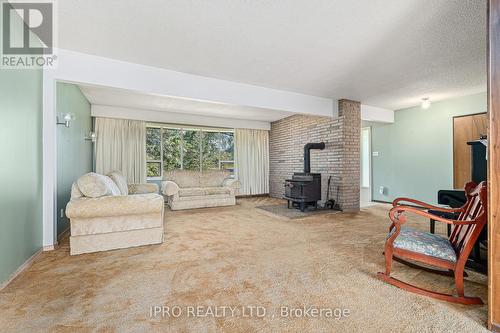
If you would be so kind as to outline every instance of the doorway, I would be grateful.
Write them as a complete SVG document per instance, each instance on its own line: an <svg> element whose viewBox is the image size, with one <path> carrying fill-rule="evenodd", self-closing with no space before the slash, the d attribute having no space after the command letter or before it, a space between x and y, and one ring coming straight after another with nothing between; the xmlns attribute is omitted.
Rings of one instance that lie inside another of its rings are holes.
<svg viewBox="0 0 500 333"><path fill-rule="evenodd" d="M372 202L371 179L371 127L363 127L361 130L360 141L360 183L360 207L365 207L373 204Z"/></svg>

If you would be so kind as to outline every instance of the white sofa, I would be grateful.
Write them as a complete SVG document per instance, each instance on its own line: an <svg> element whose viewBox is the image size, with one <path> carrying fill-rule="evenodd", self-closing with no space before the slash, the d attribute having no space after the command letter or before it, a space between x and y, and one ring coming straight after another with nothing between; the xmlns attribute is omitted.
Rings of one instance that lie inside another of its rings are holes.
<svg viewBox="0 0 500 333"><path fill-rule="evenodd" d="M177 170L165 173L162 185L162 192L165 196L168 204L172 210L225 206L236 205L235 195L242 184L237 180L233 179L228 171L206 171L202 172L194 171Z"/></svg>
<svg viewBox="0 0 500 333"><path fill-rule="evenodd" d="M158 244L163 242L163 225L164 203L163 197L158 194L158 186L154 184L127 184L125 178L118 172L112 172L109 177L94 173L90 173L82 176L72 185L71 198L66 208L66 215L70 220L70 255L131 247L152 244Z"/></svg>

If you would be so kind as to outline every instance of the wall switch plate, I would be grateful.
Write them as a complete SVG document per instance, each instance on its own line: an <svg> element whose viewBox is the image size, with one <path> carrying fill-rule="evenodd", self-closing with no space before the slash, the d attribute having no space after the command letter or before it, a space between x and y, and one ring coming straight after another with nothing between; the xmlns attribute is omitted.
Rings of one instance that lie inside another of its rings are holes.
<svg viewBox="0 0 500 333"><path fill-rule="evenodd" d="M384 186L380 186L379 191L379 193L383 195L385 192L385 187Z"/></svg>
<svg viewBox="0 0 500 333"><path fill-rule="evenodd" d="M377 151L373 151L372 154L372 156L376 157L379 156L379 152Z"/></svg>
<svg viewBox="0 0 500 333"><path fill-rule="evenodd" d="M64 216L64 209L60 209L60 218L63 218Z"/></svg>

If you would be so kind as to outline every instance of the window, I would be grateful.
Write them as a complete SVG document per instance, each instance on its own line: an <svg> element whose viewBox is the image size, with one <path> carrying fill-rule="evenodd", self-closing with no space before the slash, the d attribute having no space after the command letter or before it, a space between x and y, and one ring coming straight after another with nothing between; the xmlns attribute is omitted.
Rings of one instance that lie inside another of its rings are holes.
<svg viewBox="0 0 500 333"><path fill-rule="evenodd" d="M230 132L221 132L220 150L219 169L230 170L232 174L234 171L234 133Z"/></svg>
<svg viewBox="0 0 500 333"><path fill-rule="evenodd" d="M220 169L219 165L220 157L220 132L212 132L204 131L201 139L202 149L202 157L203 155L202 164L202 170L216 170Z"/></svg>
<svg viewBox="0 0 500 333"><path fill-rule="evenodd" d="M229 170L232 174L234 171L234 134L232 130L226 129L182 127L178 127L170 125L152 125L147 128L146 134L147 152L147 178L161 178L164 172L181 169L186 170Z"/></svg>
<svg viewBox="0 0 500 333"><path fill-rule="evenodd" d="M163 166L163 170L168 171L174 170L182 168L181 147L181 131L176 129L164 128L162 134L163 155L162 156Z"/></svg>
<svg viewBox="0 0 500 333"><path fill-rule="evenodd" d="M187 170L199 170L200 168L201 153L200 148L201 140L201 134L199 130L187 129L182 131L183 136L182 148L183 154L183 158L182 169Z"/></svg>
<svg viewBox="0 0 500 333"><path fill-rule="evenodd" d="M146 128L146 144L147 176L150 177L161 177L161 128Z"/></svg>

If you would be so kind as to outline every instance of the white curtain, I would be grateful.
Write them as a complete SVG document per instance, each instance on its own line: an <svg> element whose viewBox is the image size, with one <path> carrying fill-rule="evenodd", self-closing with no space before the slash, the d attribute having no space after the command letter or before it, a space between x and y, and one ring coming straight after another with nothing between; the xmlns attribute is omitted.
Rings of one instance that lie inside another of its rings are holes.
<svg viewBox="0 0 500 333"><path fill-rule="evenodd" d="M106 118L96 118L95 126L96 138L96 173L105 174L117 170L121 171L129 183L142 183L146 182L146 126L144 121Z"/></svg>
<svg viewBox="0 0 500 333"><path fill-rule="evenodd" d="M247 195L264 194L269 193L269 133L265 130L241 129L235 129L235 155L236 173L237 179L241 181L242 186L239 191L239 194Z"/></svg>

